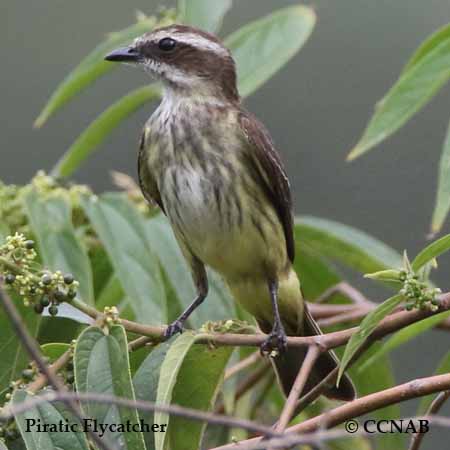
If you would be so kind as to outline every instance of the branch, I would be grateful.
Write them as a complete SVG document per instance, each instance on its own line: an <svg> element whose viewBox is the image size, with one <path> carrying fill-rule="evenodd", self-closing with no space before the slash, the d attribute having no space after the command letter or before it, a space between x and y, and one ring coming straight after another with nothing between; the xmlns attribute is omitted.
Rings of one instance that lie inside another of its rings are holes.
<svg viewBox="0 0 450 450"><path fill-rule="evenodd" d="M403 311L385 318L373 333L374 337L379 338L410 324L444 311L450 309L450 293L440 296L440 306L436 312L424 311ZM289 346L319 345L321 347L329 349L345 344L359 328L355 327L343 331L327 334L317 337L288 337L287 342ZM245 335L235 334L215 334L204 334L204 339L199 339L197 343L221 345L242 346L260 346L268 337L264 334ZM130 344L130 350L136 349L149 342L160 342L163 338L167 326L150 326L120 318L121 323L127 331L141 335L142 337ZM374 303L369 301L358 291L346 282L342 282L326 291L322 297L329 297L332 293L339 292L350 298L357 304L373 307ZM77 299L73 299L71 305L80 310L95 320L99 320L105 315ZM335 312L339 309L344 312L355 308L350 305L311 305L312 310L320 308L332 308ZM25 274L24 270L0 256L0 263L15 273ZM26 272L28 276L36 277L32 273Z"/></svg>
<svg viewBox="0 0 450 450"><path fill-rule="evenodd" d="M324 443L342 438L352 438L364 436L371 437L380 433L391 433L390 424L383 424L378 424L379 430L376 429L370 432L370 433L361 428L357 432L350 434L345 429L327 430L320 430L310 433L305 433L300 435L292 433L286 434L282 437L277 437L261 440L247 440L245 444L241 444L231 448L236 448L240 450L267 450L268 446L279 449L294 448L300 445L305 446L310 446L314 448L322 448ZM430 424L448 428L450 427L450 418L439 416L419 416L421 417L406 418L398 419L407 422L413 422L416 427L420 427L421 421L426 420Z"/></svg>
<svg viewBox="0 0 450 450"><path fill-rule="evenodd" d="M283 432L286 428L294 414L298 401L298 399L320 354L320 349L316 346L309 346L306 356L295 380L285 404L279 420L275 428L276 431Z"/></svg>
<svg viewBox="0 0 450 450"><path fill-rule="evenodd" d="M286 429L286 432L293 433L311 433L324 428L331 428L346 421L363 415L384 407L411 399L443 391L450 390L450 374L445 374L413 380L395 387L367 395L330 410L322 414ZM246 445L252 443L260 441L260 437L218 447L210 450L240 450L247 449Z"/></svg>

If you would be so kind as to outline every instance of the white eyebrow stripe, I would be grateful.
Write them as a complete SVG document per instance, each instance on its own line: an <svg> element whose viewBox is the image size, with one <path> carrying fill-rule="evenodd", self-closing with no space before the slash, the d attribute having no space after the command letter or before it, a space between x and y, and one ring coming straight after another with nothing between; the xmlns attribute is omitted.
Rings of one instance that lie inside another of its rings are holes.
<svg viewBox="0 0 450 450"><path fill-rule="evenodd" d="M194 47L201 50L202 49L214 52L220 56L228 56L229 54L228 50L220 44L195 33L177 32L176 31L168 32L164 30L153 34L151 37L153 41L157 42L164 38L173 38L178 41ZM135 39L134 45L138 45L142 42L145 42L146 38L145 35Z"/></svg>
<svg viewBox="0 0 450 450"><path fill-rule="evenodd" d="M179 41L197 48L211 51L219 55L228 55L228 50L218 43L210 40L200 35L192 33L175 33L175 38L178 38Z"/></svg>

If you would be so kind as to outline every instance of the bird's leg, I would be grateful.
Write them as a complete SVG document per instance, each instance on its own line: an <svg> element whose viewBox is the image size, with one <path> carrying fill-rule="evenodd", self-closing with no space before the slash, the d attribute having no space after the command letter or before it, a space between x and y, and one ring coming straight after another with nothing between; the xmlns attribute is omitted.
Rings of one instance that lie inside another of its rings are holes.
<svg viewBox="0 0 450 450"><path fill-rule="evenodd" d="M183 331L183 326L185 322L196 308L206 299L208 291L208 281L206 271L203 264L196 258L192 255L189 256L188 261L191 267L192 274L197 290L197 295L195 299L177 319L170 324L169 324L164 333L164 338L168 339L174 335Z"/></svg>
<svg viewBox="0 0 450 450"><path fill-rule="evenodd" d="M206 293L199 293L195 299L178 318L169 325L166 329L164 333L164 338L168 339L174 335L183 331L183 327L184 323L195 309L204 301L206 297Z"/></svg>
<svg viewBox="0 0 450 450"><path fill-rule="evenodd" d="M261 354L270 354L274 351L281 353L285 351L287 346L287 340L286 335L280 316L278 305L278 285L277 281L269 281L269 291L273 310L274 320L273 327L271 332L268 337L263 343L260 348Z"/></svg>

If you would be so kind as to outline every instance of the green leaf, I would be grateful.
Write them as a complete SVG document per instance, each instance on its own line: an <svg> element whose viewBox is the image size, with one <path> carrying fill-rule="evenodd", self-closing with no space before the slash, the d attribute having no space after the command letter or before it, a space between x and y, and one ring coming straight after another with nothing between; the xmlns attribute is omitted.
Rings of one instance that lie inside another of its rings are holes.
<svg viewBox="0 0 450 450"><path fill-rule="evenodd" d="M134 90L120 99L108 108L89 125L64 154L51 173L57 177L68 177L72 175L118 125L131 114L148 102L158 99L160 95L160 89L154 85L149 85Z"/></svg>
<svg viewBox="0 0 450 450"><path fill-rule="evenodd" d="M224 371L233 349L232 347L224 347L212 349L207 346L194 346L185 357L172 394L172 403L199 410L208 411L212 410L218 391L222 383ZM207 424L175 416L170 418L170 426L167 433L172 450L184 450L199 449L204 433Z"/></svg>
<svg viewBox="0 0 450 450"><path fill-rule="evenodd" d="M133 382L136 398L135 399L156 402L158 384L161 367L168 351L170 346L169 341L158 345L146 358L142 363L133 378ZM155 433L150 432L148 433L144 432L144 437L147 450L155 450ZM140 418L146 423L156 423L153 412L149 412L139 411Z"/></svg>
<svg viewBox="0 0 450 450"><path fill-rule="evenodd" d="M192 302L196 294L191 276L190 270L180 250L167 219L161 214L146 222L145 230L150 247L158 256L172 290L175 292L178 302L184 309ZM233 300L229 294L227 289L220 280L218 276L211 271L208 271L209 286L209 290L207 299L197 311L189 318L189 322L193 327L197 328L207 321L215 321L237 317ZM169 319L175 319L174 316Z"/></svg>
<svg viewBox="0 0 450 450"><path fill-rule="evenodd" d="M450 350L444 356L439 363L437 368L434 374L439 375L443 374L450 373ZM427 411L430 405L434 398L434 395L429 395L422 398L418 408L417 415L424 415Z"/></svg>
<svg viewBox="0 0 450 450"><path fill-rule="evenodd" d="M412 269L416 272L428 263L442 254L446 252L450 249L450 234L449 234L433 242L420 252L415 258L412 263Z"/></svg>
<svg viewBox="0 0 450 450"><path fill-rule="evenodd" d="M217 0L213 1L209 0L178 0L178 12L183 24L194 26L212 33L217 32L221 27L223 19L226 14L232 7L232 0Z"/></svg>
<svg viewBox="0 0 450 450"><path fill-rule="evenodd" d="M211 409L223 377L223 373L232 352L233 347L223 347L211 350L208 346L192 345L195 341L195 336L191 335L183 339L183 336L179 337L170 348L161 368L159 384L157 394L157 402L163 404L175 404L200 410L207 411ZM174 416L169 418L166 414L155 414L155 423L169 423L167 433L159 433L156 437L156 449L161 450L169 448L173 450L192 450L199 449L206 424Z"/></svg>
<svg viewBox="0 0 450 450"><path fill-rule="evenodd" d="M116 273L136 315L138 321L149 324L159 324L167 322L165 292L158 259L147 243L144 219L124 196L119 194L110 193L103 195L98 199L84 197L81 202L82 207L89 218L91 223L105 247Z"/></svg>
<svg viewBox="0 0 450 450"><path fill-rule="evenodd" d="M404 124L429 101L450 78L450 23L438 33L431 36L417 51L413 56L411 61L398 80L382 100L378 104L374 113L361 139L348 155L347 159L352 160L368 151L392 134Z"/></svg>
<svg viewBox="0 0 450 450"><path fill-rule="evenodd" d="M70 349L70 344L64 343L49 343L41 346L41 350L43 355L46 357L48 357L51 362L53 362L61 356L67 351Z"/></svg>
<svg viewBox="0 0 450 450"><path fill-rule="evenodd" d="M72 221L72 212L69 200L63 196L45 197L39 195L35 189L30 189L24 197L25 208L32 228L36 236L40 254L46 267L54 271L59 270L67 273L71 273L80 284L78 291L83 301L89 304L94 304L93 285L93 280L89 257L86 250L77 237Z"/></svg>
<svg viewBox="0 0 450 450"><path fill-rule="evenodd" d="M449 123L441 157L439 166L438 185L436 197L436 201L433 215L431 229L433 233L439 232L450 210L450 121Z"/></svg>
<svg viewBox="0 0 450 450"><path fill-rule="evenodd" d="M194 344L198 336L190 332L185 332L177 337L169 349L161 367L156 400L157 404L168 405L172 404L172 393L180 370L185 357L190 349ZM155 435L155 448L158 450L165 450L165 441L167 433L159 433ZM161 412L155 412L155 423L163 424L167 424L169 420L169 415Z"/></svg>
<svg viewBox="0 0 450 450"><path fill-rule="evenodd" d="M112 325L107 335L99 327L90 327L84 330L79 337L75 348L74 359L75 380L77 391L82 393L86 392L108 394L131 399L135 399L131 378L126 335L124 328L120 325ZM101 423L124 424L129 422L131 427L139 422L137 409L120 407L113 405L104 405L87 402L82 404L87 416ZM121 448L131 450L145 450L143 435L139 432L109 431L105 434L110 442Z"/></svg>
<svg viewBox="0 0 450 450"><path fill-rule="evenodd" d="M398 347L412 340L419 335L431 329L450 316L450 312L447 311L425 319L410 325L398 331L389 338L384 344L371 358L366 361L365 365L360 368L365 369L371 366L376 362L379 362L379 360L382 356L386 355Z"/></svg>
<svg viewBox="0 0 450 450"><path fill-rule="evenodd" d="M1 298L0 300L0 352L1 356L0 361L0 393L9 386L10 382L18 379L22 370L26 367L29 360L28 354L24 351L21 342L18 338L9 318L4 312ZM32 307L24 307L23 300L15 296L11 296L17 309L29 332L33 337L37 336L41 319L34 311Z"/></svg>
<svg viewBox="0 0 450 450"><path fill-rule="evenodd" d="M60 108L68 102L77 94L91 84L97 79L117 66L104 60L105 55L116 48L122 45L128 44L131 40L152 29L156 23L155 17L148 17L141 20L137 23L129 27L117 32L110 33L105 41L100 44L86 57L82 61L63 81L52 95L35 122L35 127L41 127L48 119L52 115Z"/></svg>
<svg viewBox="0 0 450 450"><path fill-rule="evenodd" d="M249 23L233 33L225 41L225 45L232 50L237 66L240 94L245 97L251 94L269 79L289 61L300 49L308 39L314 27L316 20L316 16L312 8L302 5L298 5L281 9L265 17Z"/></svg>
<svg viewBox="0 0 450 450"><path fill-rule="evenodd" d="M81 431L81 424L72 416L67 413L58 403L54 404L45 402L28 410L22 414L16 415L16 422L21 435L26 445L27 450L88 450L88 444L84 434ZM47 427L48 431L42 428L38 430L37 425L32 427L31 422L33 420L42 427L54 424L57 429L59 423L65 423L67 418L70 424L76 424L76 432L69 429L64 432L50 431L52 427ZM13 405L18 405L34 397L23 390L18 390L14 392L12 400ZM30 425L27 427L27 421Z"/></svg>
<svg viewBox="0 0 450 450"><path fill-rule="evenodd" d="M296 240L303 243L313 249L321 255L343 263L349 267L363 273L375 272L395 267L402 267L402 257L395 250L373 237L357 229L334 221L308 216L299 216L295 222L295 232Z"/></svg>
<svg viewBox="0 0 450 450"><path fill-rule="evenodd" d="M411 58L407 63L403 69L402 74L403 74L410 70L411 68L419 63L430 53L444 41L450 38L450 23L441 28L436 31L431 35L420 45Z"/></svg>
<svg viewBox="0 0 450 450"><path fill-rule="evenodd" d="M366 341L383 318L392 312L405 298L401 295L395 295L384 302L366 316L361 323L357 332L352 335L345 348L344 355L343 355L339 369L337 384L338 384L348 364L356 353Z"/></svg>

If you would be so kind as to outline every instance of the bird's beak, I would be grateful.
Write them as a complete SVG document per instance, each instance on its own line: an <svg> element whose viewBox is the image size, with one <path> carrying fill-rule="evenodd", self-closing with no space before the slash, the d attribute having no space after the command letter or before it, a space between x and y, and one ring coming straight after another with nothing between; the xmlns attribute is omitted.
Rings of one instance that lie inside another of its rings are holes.
<svg viewBox="0 0 450 450"><path fill-rule="evenodd" d="M131 47L123 47L125 48L120 48L113 51L105 56L104 59L108 61L117 62L129 62L127 63L138 62L140 59L140 54L135 48Z"/></svg>

